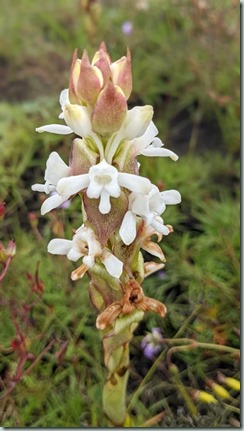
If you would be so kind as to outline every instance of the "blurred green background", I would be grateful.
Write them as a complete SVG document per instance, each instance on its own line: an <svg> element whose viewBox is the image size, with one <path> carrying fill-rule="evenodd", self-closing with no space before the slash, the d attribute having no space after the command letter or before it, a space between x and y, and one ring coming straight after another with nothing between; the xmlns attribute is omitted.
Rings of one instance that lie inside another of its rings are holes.
<svg viewBox="0 0 244 431"><path fill-rule="evenodd" d="M10 239L16 240L17 252L1 285L0 310L1 335L0 340L0 388L1 392L0 425L7 427L91 427L107 426L101 414L101 393L106 374L103 364L102 349L95 325L96 313L89 301L87 289L88 278L74 284L68 277L73 267L71 262L62 257L47 255L46 247L50 239L57 236L70 238L73 229L81 225L79 203L76 199L68 209L54 211L44 217L40 216L41 197L31 191L31 184L43 181L46 160L51 151L57 151L67 162L72 137L36 133L34 128L49 123L56 123L60 109L58 100L60 91L68 86L69 71L74 48L79 47L79 55L86 48L91 58L104 40L113 61L124 55L128 46L132 53L133 92L129 102L130 106L152 104L155 112L154 120L165 145L181 157L176 163L166 159L140 158L141 173L163 188L180 190L183 203L176 208L167 208L164 220L174 226L174 233L162 242L167 261L163 272L147 279L143 287L146 294L166 303L169 313L164 321L154 314L148 314L137 330L131 349L131 375L129 385L129 401L140 384L143 393L136 392L131 412L136 426L175 427L222 427L239 426L239 394L232 390L228 399L217 398L216 404L205 404L192 398L192 389L209 391L207 379L217 382L219 373L239 379L239 356L212 349L198 349L175 353L172 359L179 369L178 381L170 375L164 353L169 348L163 344L161 360L155 365L144 357L140 344L142 337L154 327L159 327L165 338L186 337L202 342L239 348L239 286L240 210L239 197L240 167L239 163L240 141L240 6L238 0L44 0L40 2L28 0L1 0L0 33L0 201L6 202L6 215L1 221L0 241L6 246ZM193 416L188 397L196 406L198 414ZM28 360L20 362L28 352Z"/></svg>

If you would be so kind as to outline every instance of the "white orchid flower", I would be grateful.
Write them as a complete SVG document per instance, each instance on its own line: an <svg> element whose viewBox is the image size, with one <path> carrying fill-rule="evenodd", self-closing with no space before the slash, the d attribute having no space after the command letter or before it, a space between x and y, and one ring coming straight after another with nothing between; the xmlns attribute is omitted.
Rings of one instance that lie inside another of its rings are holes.
<svg viewBox="0 0 244 431"><path fill-rule="evenodd" d="M153 185L150 192L146 195L141 193L131 193L129 197L129 209L126 213L122 222L119 233L122 240L126 245L132 244L136 236L136 216L140 217L157 232L167 236L170 232L170 229L164 225L163 219L159 216L164 212L166 205L181 203L181 197L179 192L175 190L160 192L158 188Z"/></svg>
<svg viewBox="0 0 244 431"><path fill-rule="evenodd" d="M46 125L36 128L36 131L40 133L46 132L64 135L74 133L81 137L85 138L89 137L93 140L97 147L100 153L100 156L103 157L104 153L103 146L101 141L97 134L92 131L91 118L91 113L88 107L70 103L68 92L68 89L64 89L61 93L59 99L62 111L58 118L64 119L67 125L55 124Z"/></svg>
<svg viewBox="0 0 244 431"><path fill-rule="evenodd" d="M94 199L100 198L99 211L103 214L109 213L111 209L110 197L119 198L121 191L121 187L124 187L131 191L139 193L148 193L151 188L151 182L146 178L131 174L118 172L114 166L110 165L103 159L99 164L92 166L87 174L72 176L60 180L57 185L57 191L62 196L70 196L77 193L86 188L87 188L86 193L89 198Z"/></svg>
<svg viewBox="0 0 244 431"><path fill-rule="evenodd" d="M157 156L168 157L175 161L179 158L173 151L162 148L163 144L161 140L157 138L158 130L152 120L153 114L153 108L149 105L141 107L135 107L128 111L125 119L120 129L111 136L106 146L105 155L107 160L111 163L119 145L123 141L131 141L131 143L134 147L136 151L136 155L143 155L153 157Z"/></svg>
<svg viewBox="0 0 244 431"><path fill-rule="evenodd" d="M105 267L110 275L117 278L121 276L123 269L123 263L107 249L103 249L96 236L93 230L82 225L76 232L72 240L61 239L57 238L50 241L48 245L48 250L51 254L62 255L67 255L68 259L75 262L83 257L83 265L73 272L71 278L75 280L82 277L88 269L94 266L96 257L100 258Z"/></svg>
<svg viewBox="0 0 244 431"><path fill-rule="evenodd" d="M61 178L68 177L71 172L71 168L65 164L65 163L58 154L57 152L52 152L47 160L45 174L44 178L45 180L45 184L35 184L31 187L33 191L43 192L47 194L53 194L47 199L46 199L41 208L41 213L42 215L46 213L59 206L68 200L70 196L62 196L58 194L56 188L58 183Z"/></svg>
<svg viewBox="0 0 244 431"><path fill-rule="evenodd" d="M68 93L68 89L64 89L61 93L59 99L62 111L58 118L64 119L67 125L56 124L46 125L36 128L36 131L40 133L45 132L60 134L67 134L76 133L78 136L85 137L91 134L92 131L91 126L90 115L88 107L72 104L70 103Z"/></svg>

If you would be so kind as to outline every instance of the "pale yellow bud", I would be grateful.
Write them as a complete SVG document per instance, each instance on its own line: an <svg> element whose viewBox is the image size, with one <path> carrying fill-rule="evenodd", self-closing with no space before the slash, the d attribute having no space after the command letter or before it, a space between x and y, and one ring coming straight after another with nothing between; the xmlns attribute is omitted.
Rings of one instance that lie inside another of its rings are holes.
<svg viewBox="0 0 244 431"><path fill-rule="evenodd" d="M218 402L216 398L211 394L204 391L199 390L195 390L193 396L194 394L194 398L205 403L209 404L213 403L216 404Z"/></svg>
<svg viewBox="0 0 244 431"><path fill-rule="evenodd" d="M221 398L226 399L230 397L230 395L228 391L220 385L216 383L212 383L211 387L212 389L215 393L215 394Z"/></svg>
<svg viewBox="0 0 244 431"><path fill-rule="evenodd" d="M226 377L224 383L231 388L237 391L240 391L240 381L234 378L228 377Z"/></svg>

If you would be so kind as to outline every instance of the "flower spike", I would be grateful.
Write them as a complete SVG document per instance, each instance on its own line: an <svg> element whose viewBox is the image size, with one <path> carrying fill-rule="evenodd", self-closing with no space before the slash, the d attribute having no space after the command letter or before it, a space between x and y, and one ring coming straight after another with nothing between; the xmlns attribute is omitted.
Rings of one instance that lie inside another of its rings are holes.
<svg viewBox="0 0 244 431"><path fill-rule="evenodd" d="M91 61L85 49L80 59L77 50L74 51L70 72L68 88L62 91L59 98L61 109L59 116L60 124L46 124L36 129L39 134L44 132L64 135L75 134L67 165L54 150L47 159L43 184L36 183L32 186L32 190L49 195L40 208L43 215L57 208L69 206L72 212L71 201L80 199L83 224L73 234L72 239L53 238L48 245L48 252L57 255L66 256L68 260L79 263L71 273L71 279L76 282L88 274L90 299L97 311L96 327L101 331L104 353L104 362L108 370L108 377L103 389L103 409L111 424L117 427L126 426L126 388L129 372L129 345L134 331L146 312L151 311L156 312L162 318L166 317L167 309L162 302L146 296L143 291L142 284L145 278L164 268L166 260L159 243L163 237L173 232L173 226L165 223L162 217L168 206L181 203L180 193L174 189L162 191L139 173L140 164L138 159L141 155L151 157L169 157L175 161L179 158L174 152L165 148L158 136L158 130L153 121L153 106L138 106L128 109L127 101L132 91L131 54L128 48L126 55L113 62L108 52L106 45L103 41ZM160 348L161 336L158 328L154 328L153 333L145 337L143 351L150 360ZM144 262L143 250L156 258L158 262Z"/></svg>

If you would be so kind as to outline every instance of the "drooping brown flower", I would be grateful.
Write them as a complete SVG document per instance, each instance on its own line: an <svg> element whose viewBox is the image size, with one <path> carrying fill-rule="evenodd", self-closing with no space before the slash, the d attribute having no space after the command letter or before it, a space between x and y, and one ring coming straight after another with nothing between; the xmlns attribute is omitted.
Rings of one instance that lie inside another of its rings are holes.
<svg viewBox="0 0 244 431"><path fill-rule="evenodd" d="M133 310L138 309L144 312L152 310L164 318L167 312L166 306L162 303L152 298L146 297L139 283L134 279L130 279L126 284L124 288L124 294L120 300L115 302L110 305L97 317L96 324L97 328L101 330L105 329L121 314L125 315L130 314Z"/></svg>

